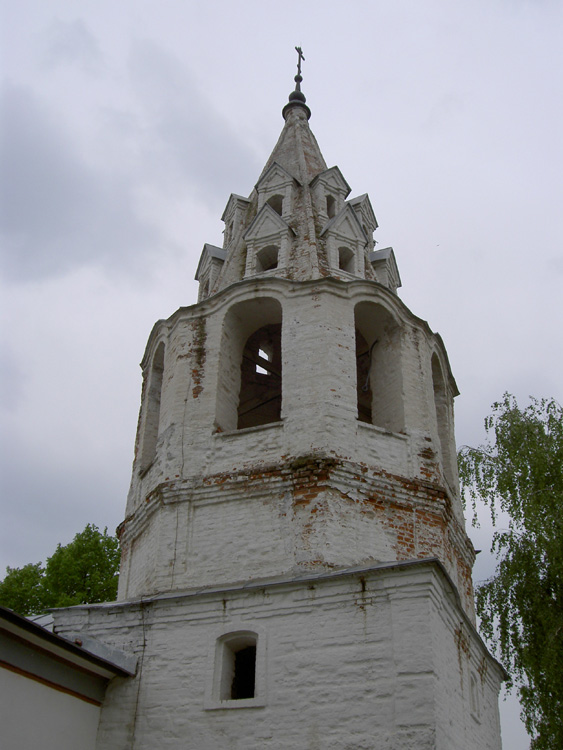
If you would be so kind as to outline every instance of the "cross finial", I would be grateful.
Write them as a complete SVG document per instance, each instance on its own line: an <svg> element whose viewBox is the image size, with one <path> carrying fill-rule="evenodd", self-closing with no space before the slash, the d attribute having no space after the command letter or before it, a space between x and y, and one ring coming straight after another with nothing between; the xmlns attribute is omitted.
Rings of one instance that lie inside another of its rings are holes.
<svg viewBox="0 0 563 750"><path fill-rule="evenodd" d="M294 78L295 84L295 90L290 93L288 102L282 110L282 114L285 119L289 110L295 107L300 107L305 110L308 120L311 114L309 109L306 104L306 97L301 91L301 83L303 79L301 73L301 64L305 59L301 46L296 46L295 49L298 54L297 73Z"/></svg>
<svg viewBox="0 0 563 750"><path fill-rule="evenodd" d="M300 78L301 76L301 61L305 61L305 60L301 47L296 46L295 49L298 53L297 74Z"/></svg>

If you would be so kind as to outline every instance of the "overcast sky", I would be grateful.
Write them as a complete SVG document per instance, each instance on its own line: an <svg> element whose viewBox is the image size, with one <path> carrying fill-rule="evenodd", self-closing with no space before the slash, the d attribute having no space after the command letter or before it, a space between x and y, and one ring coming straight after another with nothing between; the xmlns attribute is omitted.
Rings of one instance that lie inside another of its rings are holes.
<svg viewBox="0 0 563 750"><path fill-rule="evenodd" d="M563 288L563 171L562 138L563 4L557 0L428 0L268 2L108 0L8 0L2 2L1 141L2 447L0 569L43 560L90 521L113 531L124 515L141 387L140 360L153 322L196 300L195 268L204 243L222 244L221 214L230 193L249 194L282 128L281 108L293 86L297 43L305 52L303 89L313 113L310 123L329 166L338 165L356 196L368 191L380 226L375 235L380 247L393 246L403 282L402 299L444 339L461 394L456 401L457 445L483 442L483 419L506 390L525 404L529 395L563 398L561 333ZM502 722L505 749L527 748L512 714ZM481 532L469 531L477 547L487 547L488 524ZM481 554L476 579L491 573L491 559Z"/></svg>

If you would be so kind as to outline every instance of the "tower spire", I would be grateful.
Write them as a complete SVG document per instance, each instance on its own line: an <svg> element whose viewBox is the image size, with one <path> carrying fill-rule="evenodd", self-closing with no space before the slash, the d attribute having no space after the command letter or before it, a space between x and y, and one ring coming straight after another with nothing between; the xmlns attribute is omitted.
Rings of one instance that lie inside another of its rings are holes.
<svg viewBox="0 0 563 750"><path fill-rule="evenodd" d="M284 107L282 111L282 116L287 120L287 114L289 110L295 107L300 107L304 109L309 120L311 116L311 112L309 108L306 104L306 98L301 89L301 83L303 79L301 72L301 62L305 60L301 47L296 46L295 49L298 54L297 70L297 74L294 78L295 84L295 90L290 93L288 102Z"/></svg>

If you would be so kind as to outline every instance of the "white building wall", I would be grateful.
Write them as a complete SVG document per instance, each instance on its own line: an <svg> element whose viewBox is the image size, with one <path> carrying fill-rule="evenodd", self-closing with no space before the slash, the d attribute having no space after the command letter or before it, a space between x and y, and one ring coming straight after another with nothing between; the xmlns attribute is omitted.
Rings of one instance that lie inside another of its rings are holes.
<svg viewBox="0 0 563 750"><path fill-rule="evenodd" d="M126 650L131 648L139 658L137 679L111 682L102 714L98 747L107 750L142 750L157 747L202 750L263 750L267 748L321 750L412 750L499 750L497 693L502 675L456 601L454 590L436 563L418 563L307 579L164 597L142 602L73 608L64 612L64 628L76 632L85 627L92 636ZM212 692L216 640L221 634L247 629L258 634L257 693L255 701L228 701L222 706ZM468 670L481 663L487 675L481 685L482 706L479 721L473 716L466 687ZM459 634L460 622L463 633L461 658Z"/></svg>
<svg viewBox="0 0 563 750"><path fill-rule="evenodd" d="M7 669L0 667L0 747L4 750L27 750L33 748L45 750L95 750L100 707Z"/></svg>

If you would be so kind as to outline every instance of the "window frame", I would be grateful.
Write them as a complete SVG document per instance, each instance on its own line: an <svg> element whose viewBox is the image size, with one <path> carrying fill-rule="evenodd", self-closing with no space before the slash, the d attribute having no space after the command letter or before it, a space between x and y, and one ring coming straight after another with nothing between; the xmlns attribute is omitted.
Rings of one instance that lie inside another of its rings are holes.
<svg viewBox="0 0 563 750"><path fill-rule="evenodd" d="M210 635L208 650L208 666L204 706L205 710L263 708L266 704L266 634L262 628L248 627L248 623L237 623L237 625L228 629L215 630ZM255 645L256 650L254 698L221 698L225 688L225 670L228 666L229 656L226 652L230 650L233 655L235 654L229 646L234 643L249 645Z"/></svg>

